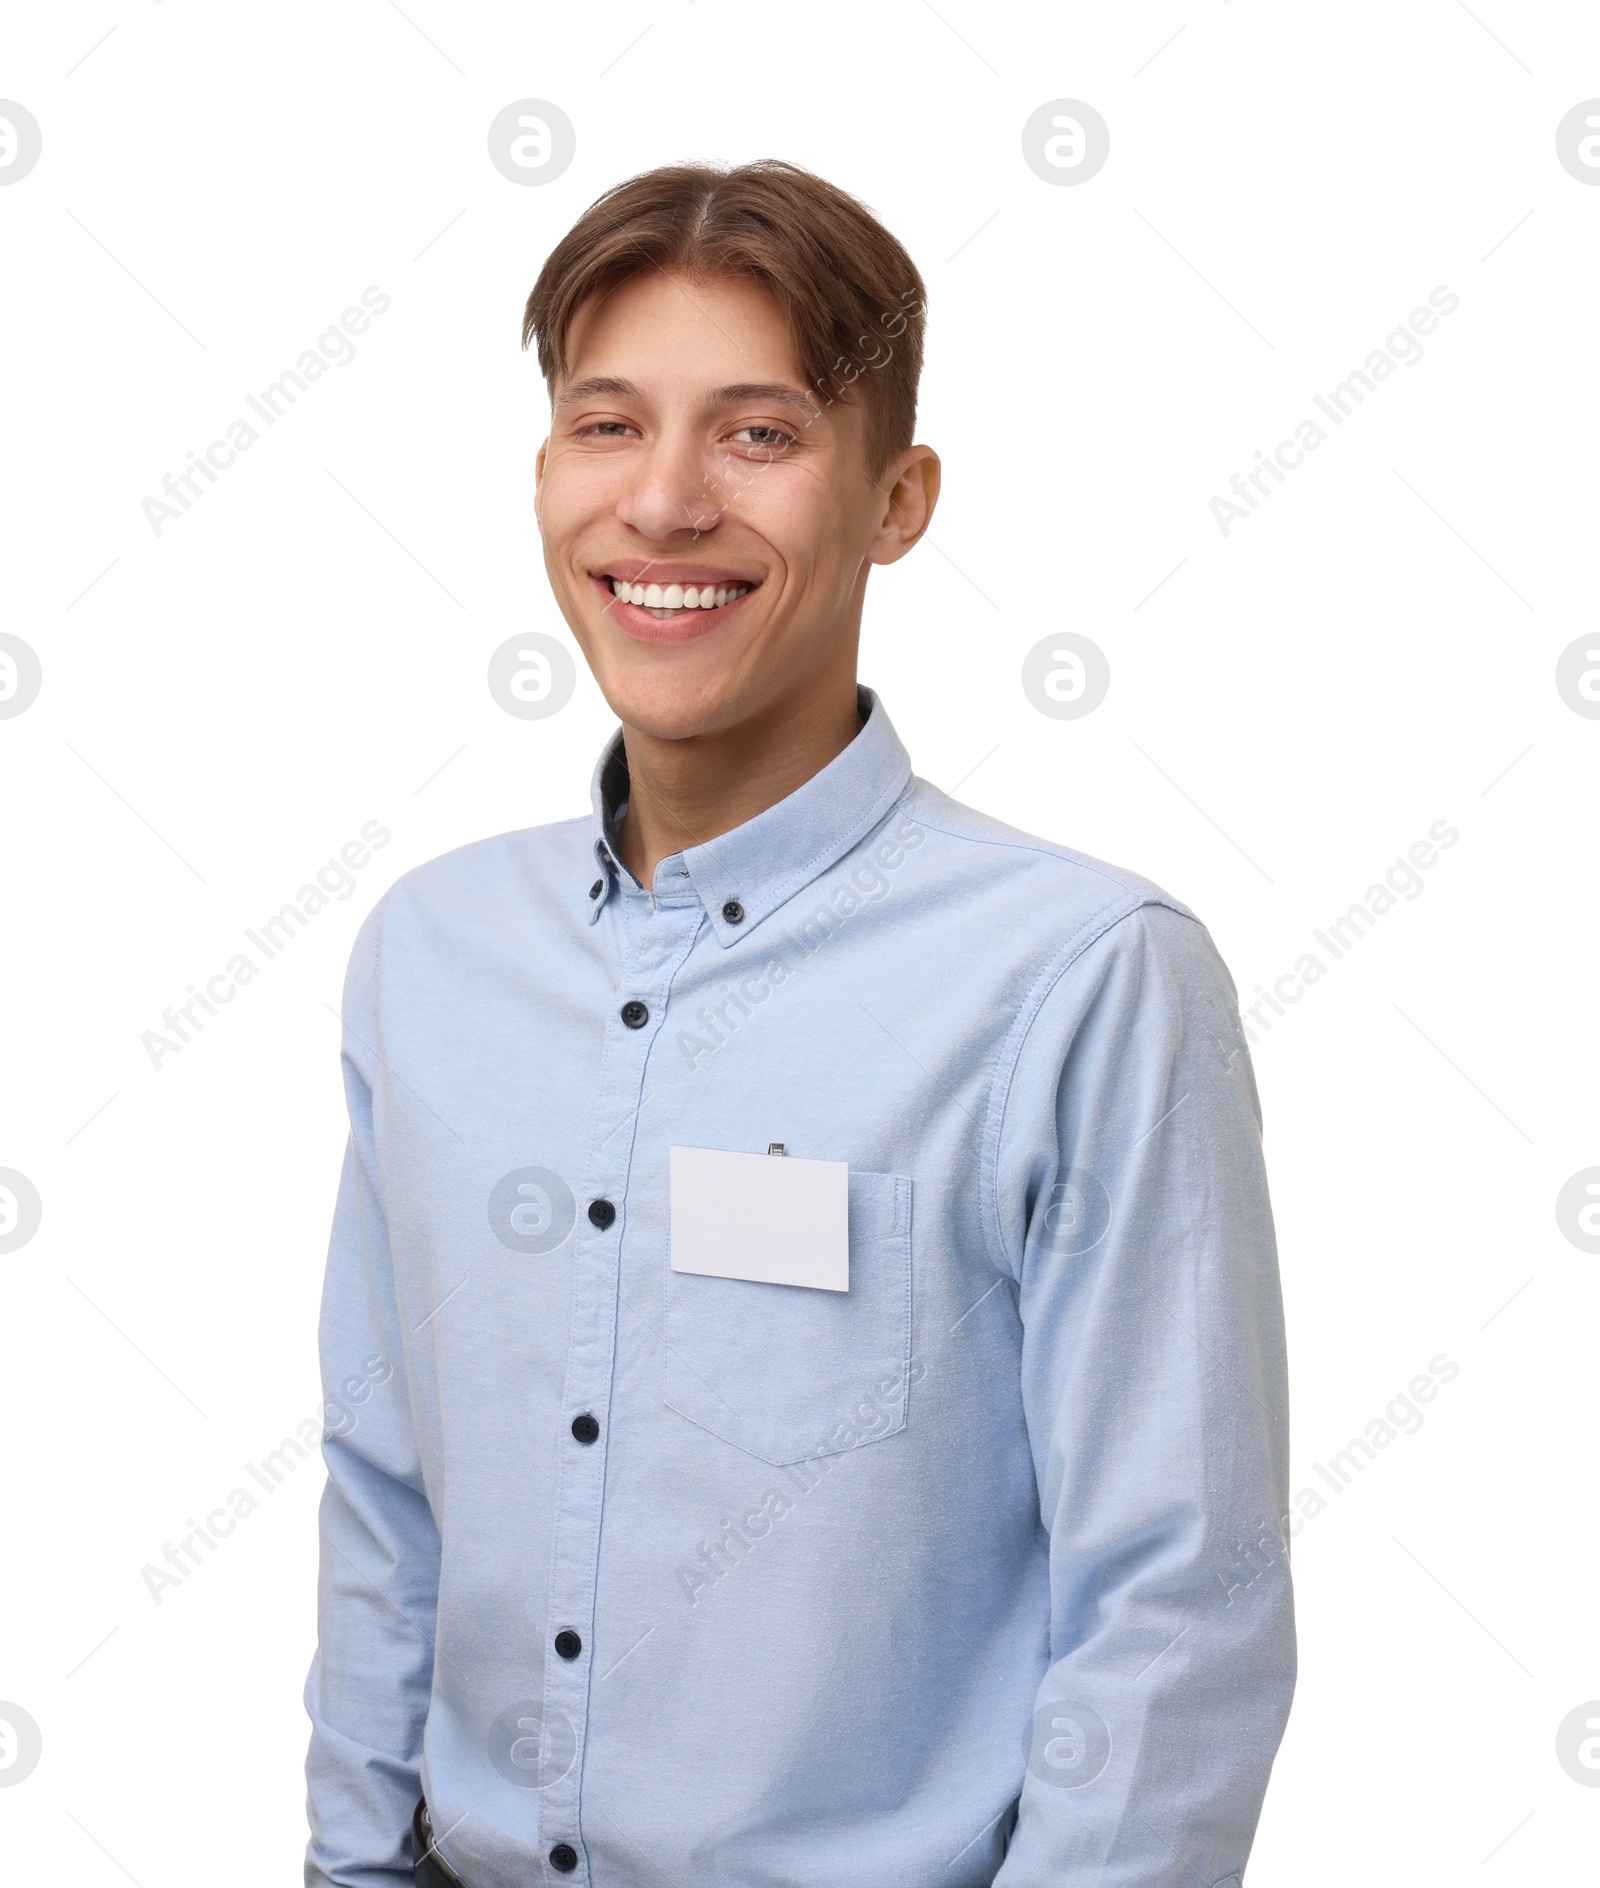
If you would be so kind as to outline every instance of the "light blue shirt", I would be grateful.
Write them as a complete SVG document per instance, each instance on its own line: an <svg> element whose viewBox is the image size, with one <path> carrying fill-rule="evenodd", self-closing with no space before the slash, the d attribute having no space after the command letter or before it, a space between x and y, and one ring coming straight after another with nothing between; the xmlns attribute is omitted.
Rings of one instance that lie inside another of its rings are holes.
<svg viewBox="0 0 1600 1888"><path fill-rule="evenodd" d="M507 834L459 849L402 877L365 922L348 971L343 1054L351 1124L321 1319L327 1414L320 1649L309 1679L310 1885L410 1884L410 1815L424 1791L443 1859L474 1888L568 1881L606 1888L1212 1888L1242 1873L1293 1688L1284 1340L1255 1089L1230 979L1201 923L1154 885L983 817L917 779L878 701L851 745L798 791L741 827L664 859L645 890L615 860L627 771L616 739L596 770L593 818ZM668 1148L764 1152L777 1141L794 1157L849 1162L849 1292L676 1273L669 1268Z"/></svg>

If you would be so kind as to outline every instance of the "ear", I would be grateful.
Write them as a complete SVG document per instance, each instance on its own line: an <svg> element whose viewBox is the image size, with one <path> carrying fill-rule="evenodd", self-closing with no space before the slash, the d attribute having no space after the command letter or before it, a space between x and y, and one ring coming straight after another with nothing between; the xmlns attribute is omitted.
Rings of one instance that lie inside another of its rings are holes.
<svg viewBox="0 0 1600 1888"><path fill-rule="evenodd" d="M937 454L925 446L913 446L892 459L874 483L884 502L879 526L867 554L873 564L887 565L901 559L927 530L939 495L942 471Z"/></svg>
<svg viewBox="0 0 1600 1888"><path fill-rule="evenodd" d="M535 484L534 507L536 522L540 517L540 504L542 489L542 483L549 443L548 436L537 450L535 462Z"/></svg>

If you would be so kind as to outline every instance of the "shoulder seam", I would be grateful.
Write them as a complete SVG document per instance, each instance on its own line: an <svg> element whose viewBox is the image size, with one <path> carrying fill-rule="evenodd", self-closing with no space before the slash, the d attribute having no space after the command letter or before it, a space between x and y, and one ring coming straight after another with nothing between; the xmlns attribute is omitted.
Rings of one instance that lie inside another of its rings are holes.
<svg viewBox="0 0 1600 1888"><path fill-rule="evenodd" d="M1136 895L1142 904L1159 904L1178 911L1181 915L1194 916L1169 894L1155 887L1159 897L1145 891L1129 877L1069 849L1053 847L1049 842L986 836L968 833L929 817L925 811L912 805L909 797L901 802L907 817L931 830L974 845L1026 852L1074 866L1117 887L1122 896Z"/></svg>

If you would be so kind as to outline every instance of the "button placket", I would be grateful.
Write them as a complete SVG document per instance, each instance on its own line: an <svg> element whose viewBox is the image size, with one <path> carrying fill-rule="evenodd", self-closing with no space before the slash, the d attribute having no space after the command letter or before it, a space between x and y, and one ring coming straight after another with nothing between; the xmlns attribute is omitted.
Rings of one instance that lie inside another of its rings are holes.
<svg viewBox="0 0 1600 1888"><path fill-rule="evenodd" d="M566 1774L541 1791L541 1842L550 1865L575 1882L589 1881L588 1860L581 1833L580 1802L586 1755L594 1608L617 1329L621 1247L627 1226L627 1189L634 1145L630 1125L639 1108L652 1044L664 1021L672 985L692 949L703 919L699 906L657 907L645 919L621 909L614 913L621 1002L613 998L607 1018L588 1158L579 1198L590 1202L575 1227L571 1333L563 1402L564 1419L576 1441L559 1452L549 1584L544 1685L546 1712L558 1711L570 1722L576 1735L577 1753Z"/></svg>

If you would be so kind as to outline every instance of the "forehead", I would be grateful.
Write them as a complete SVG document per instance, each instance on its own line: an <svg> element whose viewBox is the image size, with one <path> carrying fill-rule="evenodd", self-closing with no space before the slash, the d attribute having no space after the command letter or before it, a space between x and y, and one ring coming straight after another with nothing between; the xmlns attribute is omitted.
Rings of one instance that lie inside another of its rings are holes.
<svg viewBox="0 0 1600 1888"><path fill-rule="evenodd" d="M590 298L577 309L568 333L565 369L557 385L597 375L625 378L643 387L785 380L804 385L787 319L774 295L750 277L694 277L650 269Z"/></svg>

